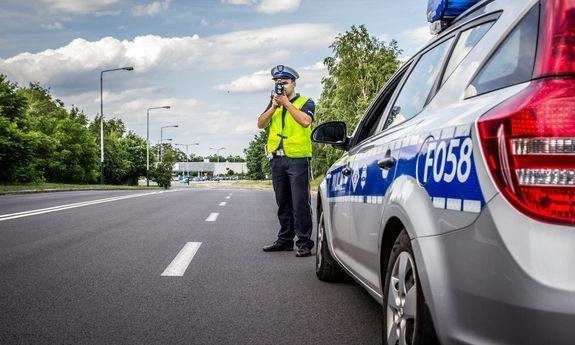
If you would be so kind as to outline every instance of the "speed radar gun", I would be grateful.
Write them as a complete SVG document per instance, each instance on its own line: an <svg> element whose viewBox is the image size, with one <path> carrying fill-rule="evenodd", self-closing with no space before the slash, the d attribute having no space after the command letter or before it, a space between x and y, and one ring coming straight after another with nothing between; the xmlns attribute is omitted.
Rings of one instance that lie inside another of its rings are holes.
<svg viewBox="0 0 575 345"><path fill-rule="evenodd" d="M280 82L279 82L275 84L274 92L278 95L282 95L284 92L284 87L282 83Z"/></svg>

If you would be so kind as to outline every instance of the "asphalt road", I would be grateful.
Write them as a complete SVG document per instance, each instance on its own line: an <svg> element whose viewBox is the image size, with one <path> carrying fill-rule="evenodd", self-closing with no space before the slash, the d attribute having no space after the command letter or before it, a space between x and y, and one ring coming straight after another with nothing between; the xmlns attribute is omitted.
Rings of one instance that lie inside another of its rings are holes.
<svg viewBox="0 0 575 345"><path fill-rule="evenodd" d="M295 258L295 252L265 253L260 249L274 240L278 225L274 197L272 191L226 188L177 188L164 193L141 191L84 191L4 196L0 197L0 344L380 344L382 308L360 287L354 283L332 284L319 281L314 272L315 257Z"/></svg>

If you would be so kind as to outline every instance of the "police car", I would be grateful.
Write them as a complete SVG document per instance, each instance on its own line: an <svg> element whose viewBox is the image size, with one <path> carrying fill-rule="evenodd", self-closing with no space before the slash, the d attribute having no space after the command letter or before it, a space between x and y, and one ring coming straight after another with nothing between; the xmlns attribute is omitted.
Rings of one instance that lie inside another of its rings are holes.
<svg viewBox="0 0 575 345"><path fill-rule="evenodd" d="M311 135L314 141L340 148L344 154L328 171L318 190L318 217L316 274L323 281L357 280L383 307L383 344L426 344L438 341L444 344L575 344L575 0L486 0L478 2L453 19L441 17L466 0L431 1L429 15L440 33L400 68L376 97L353 133L348 136L345 122L329 122L318 126Z"/></svg>

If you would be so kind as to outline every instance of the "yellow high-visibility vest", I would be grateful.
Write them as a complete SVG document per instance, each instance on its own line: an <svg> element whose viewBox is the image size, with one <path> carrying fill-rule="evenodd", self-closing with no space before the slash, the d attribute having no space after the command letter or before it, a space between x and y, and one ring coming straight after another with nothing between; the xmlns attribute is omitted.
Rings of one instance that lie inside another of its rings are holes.
<svg viewBox="0 0 575 345"><path fill-rule="evenodd" d="M282 114L284 107L280 106L275 110L270 122L267 144L267 152L275 152L281 143L286 156L292 158L303 158L312 156L311 131L311 125L305 128L296 121L287 109L284 118L282 127ZM300 110L309 99L300 95L293 103L294 107Z"/></svg>

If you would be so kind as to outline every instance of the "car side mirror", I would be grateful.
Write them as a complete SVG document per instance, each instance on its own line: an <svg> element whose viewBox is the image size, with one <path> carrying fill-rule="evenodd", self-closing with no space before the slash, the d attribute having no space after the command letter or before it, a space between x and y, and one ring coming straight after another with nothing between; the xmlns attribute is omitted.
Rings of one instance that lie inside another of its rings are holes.
<svg viewBox="0 0 575 345"><path fill-rule="evenodd" d="M313 130L311 135L312 141L318 143L331 144L333 147L344 150L347 150L349 142L349 139L347 135L347 128L345 122L339 121L331 121L319 125Z"/></svg>

